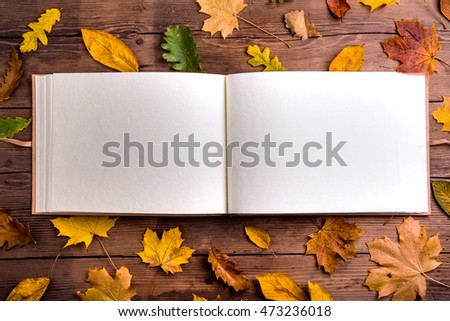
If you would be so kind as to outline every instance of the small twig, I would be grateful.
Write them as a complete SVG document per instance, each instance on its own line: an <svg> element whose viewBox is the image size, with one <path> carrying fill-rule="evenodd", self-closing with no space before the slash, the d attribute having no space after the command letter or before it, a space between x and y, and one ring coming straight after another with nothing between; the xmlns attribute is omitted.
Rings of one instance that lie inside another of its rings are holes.
<svg viewBox="0 0 450 321"><path fill-rule="evenodd" d="M114 263L108 252L105 247L103 242L102 241L99 236L95 235L96 238L99 242L103 250L107 256L113 268L117 271L118 269L116 265Z"/></svg>
<svg viewBox="0 0 450 321"><path fill-rule="evenodd" d="M431 146L446 145L450 145L450 141L446 139L436 139L438 140L433 140L429 142L430 147Z"/></svg>
<svg viewBox="0 0 450 321"><path fill-rule="evenodd" d="M272 33L266 30L252 22L238 15L234 15L237 16L235 17L247 23L265 33L275 38L283 43L289 48L291 48L291 45L284 40Z"/></svg>
<svg viewBox="0 0 450 321"><path fill-rule="evenodd" d="M49 276L49 279L52 279L52 275L53 275L54 268L59 257L60 257L61 253L58 253L58 254L55 259L52 265Z"/></svg>
<svg viewBox="0 0 450 321"><path fill-rule="evenodd" d="M450 288L450 285L448 285L437 280L436 280L433 278L424 273L422 273L425 277L431 281L447 288Z"/></svg>
<svg viewBox="0 0 450 321"><path fill-rule="evenodd" d="M19 146L24 147L32 147L32 142L30 141L23 141L15 139L5 138L0 138L0 142L4 142Z"/></svg>
<svg viewBox="0 0 450 321"><path fill-rule="evenodd" d="M423 0L424 3L427 7L434 15L440 22L443 25L444 29L447 29L445 21L441 18L434 8L431 7L426 0Z"/></svg>
<svg viewBox="0 0 450 321"><path fill-rule="evenodd" d="M318 223L316 219L314 217L310 217L310 218L317 228L320 230L321 228Z"/></svg>

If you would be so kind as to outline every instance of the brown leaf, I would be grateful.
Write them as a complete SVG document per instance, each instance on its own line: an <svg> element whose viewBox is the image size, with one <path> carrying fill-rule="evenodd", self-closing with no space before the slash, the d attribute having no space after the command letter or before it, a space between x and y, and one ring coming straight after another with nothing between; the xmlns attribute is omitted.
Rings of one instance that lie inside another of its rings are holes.
<svg viewBox="0 0 450 321"><path fill-rule="evenodd" d="M333 274L338 264L338 255L345 260L356 257L355 240L359 238L364 232L363 230L354 224L345 223L343 218L332 217L327 219L321 229L318 232L308 235L312 238L306 243L307 249L306 254L315 254L319 266L324 268L326 273Z"/></svg>
<svg viewBox="0 0 450 321"><path fill-rule="evenodd" d="M321 37L320 33L316 31L315 26L310 20L309 15L306 15L303 10L300 11L298 10L288 12L284 15L286 26L286 28L289 28L294 37L302 38L302 40L306 40L310 37Z"/></svg>
<svg viewBox="0 0 450 321"><path fill-rule="evenodd" d="M348 0L326 0L327 4L329 8L334 15L342 20L342 19L345 15L351 8L349 4L348 5Z"/></svg>
<svg viewBox="0 0 450 321"><path fill-rule="evenodd" d="M7 242L8 243L7 250L11 249L17 245L24 246L33 243L35 243L32 237L29 225L25 226L17 220L13 219L4 209L0 209L0 248Z"/></svg>
<svg viewBox="0 0 450 321"><path fill-rule="evenodd" d="M0 101L8 100L15 89L19 84L21 78L23 74L22 65L22 61L19 59L18 54L15 50L12 50L8 63L8 67L5 71L3 77L3 82L0 82Z"/></svg>
<svg viewBox="0 0 450 321"><path fill-rule="evenodd" d="M440 9L442 14L449 20L450 20L450 0L440 0Z"/></svg>
<svg viewBox="0 0 450 321"><path fill-rule="evenodd" d="M245 276L241 274L241 270L237 267L235 262L231 260L227 254L220 253L213 245L208 255L208 262L212 264L212 269L215 273L217 279L222 279L228 286L233 287L236 292L243 290L247 290L250 288L250 284L248 280Z"/></svg>

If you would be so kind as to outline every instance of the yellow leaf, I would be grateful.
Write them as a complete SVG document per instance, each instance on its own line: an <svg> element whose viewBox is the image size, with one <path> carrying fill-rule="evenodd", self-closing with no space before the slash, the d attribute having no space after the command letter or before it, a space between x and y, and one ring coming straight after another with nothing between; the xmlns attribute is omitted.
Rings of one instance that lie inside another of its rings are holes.
<svg viewBox="0 0 450 321"><path fill-rule="evenodd" d="M269 234L263 230L255 227L245 227L245 231L247 235L252 242L259 247L263 249L265 249L269 248L271 240Z"/></svg>
<svg viewBox="0 0 450 321"><path fill-rule="evenodd" d="M436 200L445 213L450 216L450 183L449 181L439 180L433 180L432 182L433 194Z"/></svg>
<svg viewBox="0 0 450 321"><path fill-rule="evenodd" d="M193 301L209 301L206 298L196 295L197 294L192 293L193 297ZM214 300L216 301L220 301L221 299L220 295L217 295L216 299Z"/></svg>
<svg viewBox="0 0 450 321"><path fill-rule="evenodd" d="M54 8L50 9L47 9L45 13L40 16L37 22L33 22L27 25L33 30L22 34L23 40L20 46L20 52L24 53L32 51L36 51L38 46L38 39L44 45L48 45L48 40L47 36L45 32L50 33L54 24L60 20L60 10Z"/></svg>
<svg viewBox="0 0 450 321"><path fill-rule="evenodd" d="M141 258L144 263L148 263L152 267L160 266L168 275L169 272L173 274L177 272L182 272L181 264L186 264L194 251L196 251L186 246L180 247L184 240L181 237L181 233L178 227L164 232L160 240L155 232L147 228L144 238L141 242L144 247L143 251L137 253Z"/></svg>
<svg viewBox="0 0 450 321"><path fill-rule="evenodd" d="M311 301L333 301L333 299L329 293L318 283L308 281L308 288L309 294Z"/></svg>
<svg viewBox="0 0 450 321"><path fill-rule="evenodd" d="M278 301L307 301L307 298L304 292L292 278L282 273L276 272L270 273L260 276L256 276L261 288L263 294L266 299Z"/></svg>
<svg viewBox="0 0 450 321"><path fill-rule="evenodd" d="M30 227L29 225L25 226L17 220L13 219L7 212L0 208L0 247L4 246L5 243L8 243L7 250L11 249L17 245L24 246L34 242L34 241L31 235Z"/></svg>
<svg viewBox="0 0 450 321"><path fill-rule="evenodd" d="M118 38L109 33L101 30L81 29L83 40L88 51L94 59L104 65L116 70L124 72L135 72L139 71L139 65L135 56L128 46Z"/></svg>
<svg viewBox="0 0 450 321"><path fill-rule="evenodd" d="M371 7L371 11L372 11L382 6L389 6L393 4L399 4L400 2L400 0L358 0L358 2Z"/></svg>
<svg viewBox="0 0 450 321"><path fill-rule="evenodd" d="M89 270L87 281L93 286L84 292L78 291L77 294L81 301L130 301L132 297L136 295L136 288L131 288L131 282L132 276L127 268L123 266L116 270L114 278L111 277L105 268L100 269L93 269Z"/></svg>
<svg viewBox="0 0 450 321"><path fill-rule="evenodd" d="M266 67L263 71L284 71L284 68L278 60L278 58L276 55L271 61L270 56L270 49L267 47L264 48L263 53L257 45L247 47L247 53L254 58L249 59L248 62L251 66L256 67L262 65Z"/></svg>
<svg viewBox="0 0 450 321"><path fill-rule="evenodd" d="M28 278L23 280L13 289L9 295L6 300L9 301L39 301L44 294L50 282L50 278L46 277L39 278Z"/></svg>
<svg viewBox="0 0 450 321"><path fill-rule="evenodd" d="M436 109L432 114L432 115L438 123L442 123L443 125L441 131L445 131L450 132L450 97L445 97L444 95L443 100L443 107Z"/></svg>
<svg viewBox="0 0 450 321"><path fill-rule="evenodd" d="M50 220L59 231L58 236L66 236L70 238L64 247L84 242L87 250L95 234L102 237L108 237L107 232L114 226L116 221L118 218L111 219L107 217L76 216L78 217L60 218Z"/></svg>
<svg viewBox="0 0 450 321"><path fill-rule="evenodd" d="M3 82L0 82L0 101L8 100L15 89L19 84L21 78L23 74L22 67L22 62L19 58L17 52L13 49L10 55L10 58L8 62L8 67L5 71L3 77Z"/></svg>
<svg viewBox="0 0 450 321"><path fill-rule="evenodd" d="M204 21L202 31L209 32L213 35L220 31L223 38L225 38L232 33L233 29L239 29L237 14L247 6L243 0L229 0L225 1L221 0L197 0L201 8L199 12L210 15L210 18Z"/></svg>
<svg viewBox="0 0 450 321"><path fill-rule="evenodd" d="M356 257L355 239L356 240L365 232L354 224L345 223L343 218L333 217L327 219L321 229L317 232L308 236L311 238L306 244L307 248L306 254L315 254L319 266L324 268L326 273L333 274L338 264L338 255L345 260Z"/></svg>
<svg viewBox="0 0 450 321"><path fill-rule="evenodd" d="M362 66L364 62L364 45L358 45L354 46L348 46L343 49L332 61L329 67L329 71L359 71Z"/></svg>
<svg viewBox="0 0 450 321"><path fill-rule="evenodd" d="M321 37L320 33L316 31L315 26L310 20L308 15L305 15L303 10L294 10L289 12L284 15L286 26L286 28L289 28L294 37L302 38L302 40L306 40L310 37Z"/></svg>
<svg viewBox="0 0 450 321"><path fill-rule="evenodd" d="M233 287L236 292L243 290L247 290L250 288L250 284L248 280L245 276L241 274L241 270L237 266L235 262L231 260L227 254L221 253L212 245L208 258L208 262L212 264L212 269L215 273L217 279L222 279L228 286Z"/></svg>

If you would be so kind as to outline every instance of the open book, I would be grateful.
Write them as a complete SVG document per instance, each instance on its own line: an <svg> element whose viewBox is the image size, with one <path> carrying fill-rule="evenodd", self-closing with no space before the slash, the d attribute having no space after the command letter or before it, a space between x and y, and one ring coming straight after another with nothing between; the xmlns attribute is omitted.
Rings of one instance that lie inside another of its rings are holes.
<svg viewBox="0 0 450 321"><path fill-rule="evenodd" d="M227 75L176 73L94 73L33 75L34 118L33 179L33 213L134 215L139 214L269 214L428 213L430 209L427 128L427 87L425 76L375 72L365 73L294 72L251 73Z"/></svg>

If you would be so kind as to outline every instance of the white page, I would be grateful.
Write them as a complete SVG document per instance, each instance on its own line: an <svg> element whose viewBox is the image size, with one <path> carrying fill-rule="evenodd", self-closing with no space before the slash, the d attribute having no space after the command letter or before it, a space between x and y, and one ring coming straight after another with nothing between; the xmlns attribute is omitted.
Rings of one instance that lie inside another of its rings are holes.
<svg viewBox="0 0 450 321"><path fill-rule="evenodd" d="M201 148L195 148L195 161L200 161L200 167L189 166L187 148L180 148L180 161L185 161L186 167L175 166L170 142L174 142L174 135L179 133L180 141L187 141L190 134L194 134L195 140L202 143L213 141L224 144L225 134L224 77L219 75L176 73L97 73L93 74L53 74L53 96L51 140L51 160L46 211L51 212L138 213L226 213L226 173L224 165L217 167L206 167L202 161ZM168 166L159 168L148 165L148 142L154 142L155 161L162 161L162 142L168 142ZM140 168L138 147L129 148L129 167L125 167L125 133L129 133L129 142L140 142L144 147L145 166ZM119 142L121 148L109 147L109 151L122 155L120 165L113 167L102 166L103 162L114 163L117 159L102 150L106 142Z"/></svg>
<svg viewBox="0 0 450 321"><path fill-rule="evenodd" d="M259 142L259 148L247 148L258 155L260 162L258 166L250 168L239 166L240 162L253 162L255 157L245 156L238 150L232 154L233 167L228 170L228 197L230 213L364 213L387 212L428 212L426 83L424 76L386 73L275 72L232 75L227 77L227 143L235 141L241 144L250 141ZM322 160L322 164L316 167L306 166L302 158L297 166L287 167L286 162L294 159L294 152L302 153L305 143L314 141L320 144L323 148L310 147L307 154L309 163ZM264 159L264 150L261 145L265 135L270 134L277 147L271 149L272 153L267 165ZM329 156L332 166L326 166L326 132L332 133ZM283 142L293 142L293 147L285 150L285 157L279 156L279 145ZM332 150L337 147L341 141L345 141L336 153L347 166L341 166ZM270 167L271 161L275 161L277 167Z"/></svg>

